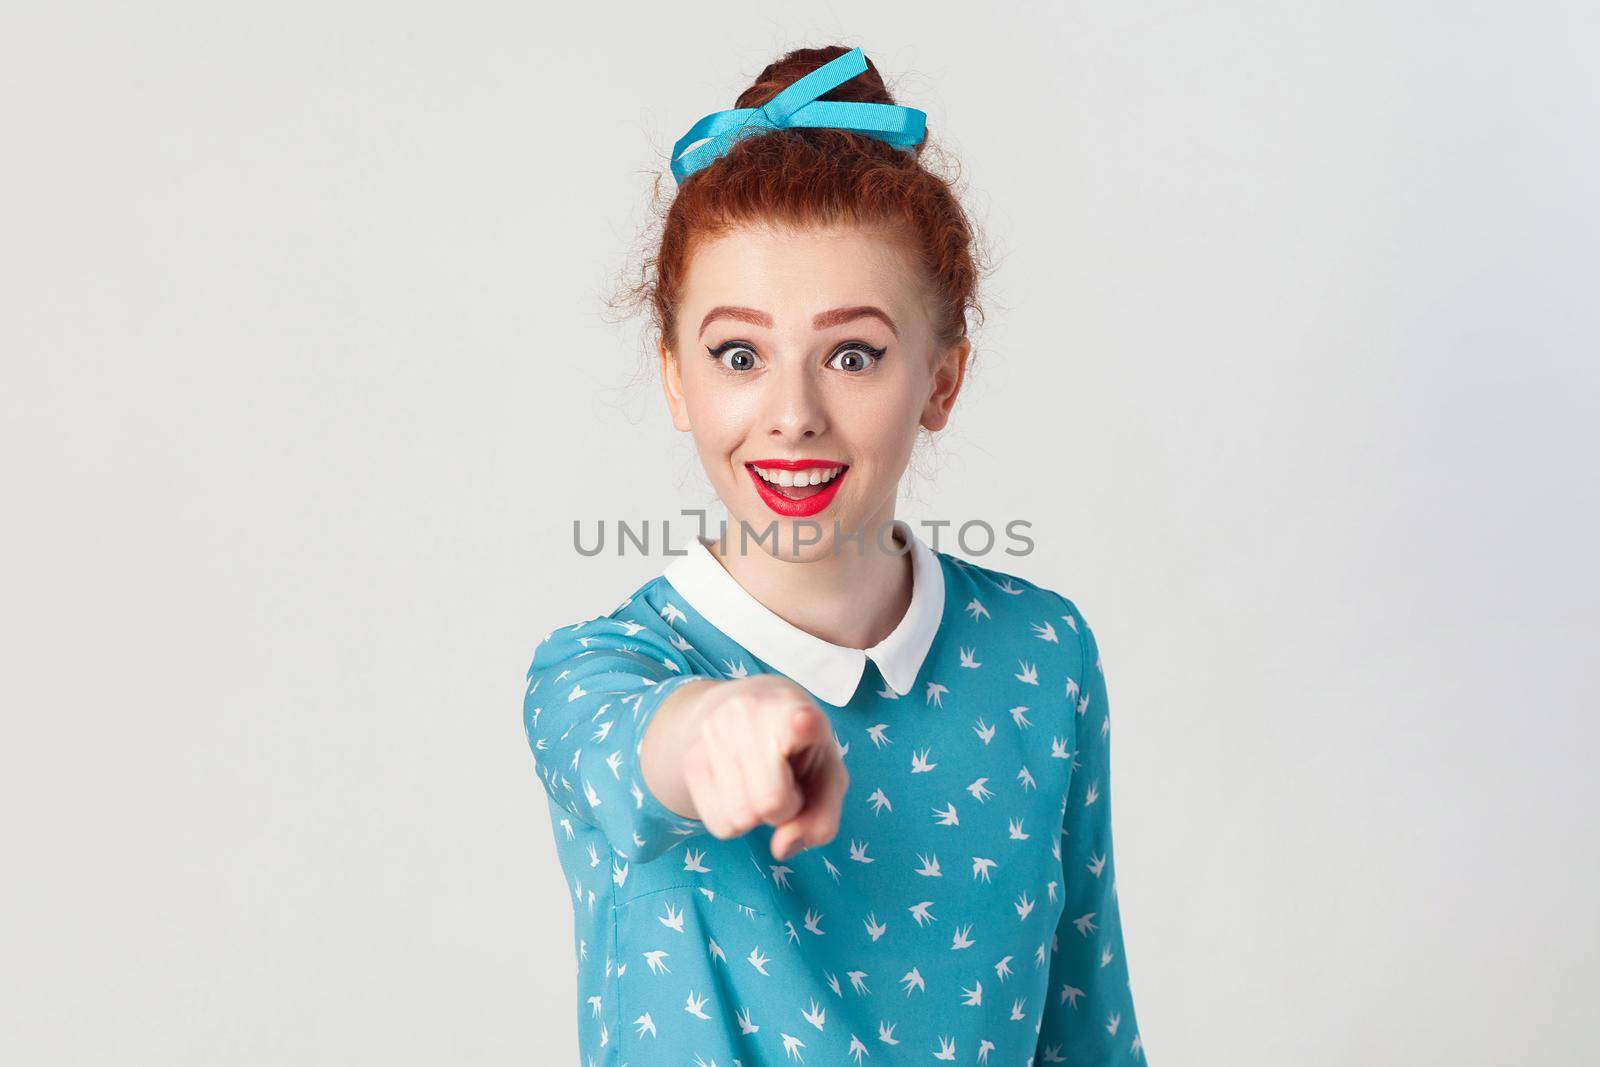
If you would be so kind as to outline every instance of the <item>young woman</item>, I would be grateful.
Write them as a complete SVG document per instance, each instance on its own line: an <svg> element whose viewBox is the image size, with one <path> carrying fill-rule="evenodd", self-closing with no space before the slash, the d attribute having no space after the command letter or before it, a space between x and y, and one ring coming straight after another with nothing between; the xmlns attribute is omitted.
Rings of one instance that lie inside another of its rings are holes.
<svg viewBox="0 0 1600 1067"><path fill-rule="evenodd" d="M549 633L534 651L523 713L575 909L580 1048L588 1065L962 1062L991 1065L1144 1063L1123 948L1112 853L1108 706L1095 635L1073 602L1041 585L934 550L894 515L897 489L919 432L944 427L963 381L976 276L969 223L947 183L922 165L923 113L897 105L858 49L795 50L767 68L731 111L706 117L678 144L672 169L679 180L650 276L665 394L675 427L689 433L730 521L716 541L702 536L613 611Z"/></svg>

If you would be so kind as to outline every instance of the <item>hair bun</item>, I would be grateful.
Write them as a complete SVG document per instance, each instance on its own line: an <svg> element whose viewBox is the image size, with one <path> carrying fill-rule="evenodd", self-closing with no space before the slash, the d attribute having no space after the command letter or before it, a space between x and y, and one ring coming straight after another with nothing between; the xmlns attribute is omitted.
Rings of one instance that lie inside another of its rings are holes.
<svg viewBox="0 0 1600 1067"><path fill-rule="evenodd" d="M758 108L769 102L787 87L818 68L852 50L839 44L820 48L804 48L791 51L767 66L749 87L740 94L733 106L737 108ZM866 58L866 70L822 95L819 99L868 103L898 104L887 88L878 70L870 58Z"/></svg>

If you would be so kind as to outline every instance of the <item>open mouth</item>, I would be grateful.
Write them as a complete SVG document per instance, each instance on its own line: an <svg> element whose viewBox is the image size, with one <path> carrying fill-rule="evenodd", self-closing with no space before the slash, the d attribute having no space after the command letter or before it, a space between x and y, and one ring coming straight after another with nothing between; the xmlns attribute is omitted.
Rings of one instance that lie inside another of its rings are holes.
<svg viewBox="0 0 1600 1067"><path fill-rule="evenodd" d="M787 516L814 514L826 507L836 493L850 465L821 460L809 461L753 462L745 464L760 495L772 510Z"/></svg>

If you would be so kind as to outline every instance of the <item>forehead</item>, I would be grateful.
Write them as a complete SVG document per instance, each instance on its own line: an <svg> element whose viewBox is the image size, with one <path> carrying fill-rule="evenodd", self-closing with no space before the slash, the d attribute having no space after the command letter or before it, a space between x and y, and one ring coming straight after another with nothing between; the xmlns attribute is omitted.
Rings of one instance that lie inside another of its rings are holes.
<svg viewBox="0 0 1600 1067"><path fill-rule="evenodd" d="M695 305L738 304L765 310L777 317L809 317L816 311L848 304L876 303L905 315L916 303L917 278L902 247L885 234L852 227L795 230L762 226L737 229L704 241L693 251L685 277L684 302Z"/></svg>

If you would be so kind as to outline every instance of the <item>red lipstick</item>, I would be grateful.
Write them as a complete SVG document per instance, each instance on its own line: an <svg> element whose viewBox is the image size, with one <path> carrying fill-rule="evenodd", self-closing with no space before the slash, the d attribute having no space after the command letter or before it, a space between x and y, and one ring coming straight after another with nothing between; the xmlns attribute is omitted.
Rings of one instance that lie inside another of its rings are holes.
<svg viewBox="0 0 1600 1067"><path fill-rule="evenodd" d="M762 500L773 511L786 517L808 517L823 511L831 502L848 471L849 465L822 459L786 460L775 459L747 462L745 466ZM764 480L756 470L758 466L764 469L794 471L822 468L841 468L838 474L812 494L800 499L790 498Z"/></svg>

